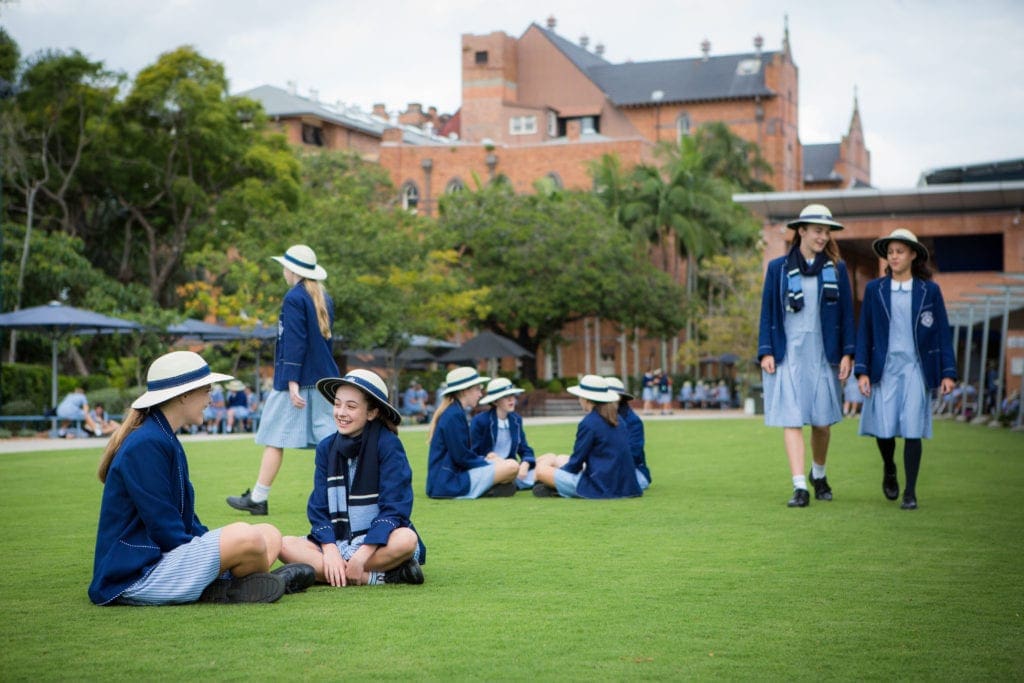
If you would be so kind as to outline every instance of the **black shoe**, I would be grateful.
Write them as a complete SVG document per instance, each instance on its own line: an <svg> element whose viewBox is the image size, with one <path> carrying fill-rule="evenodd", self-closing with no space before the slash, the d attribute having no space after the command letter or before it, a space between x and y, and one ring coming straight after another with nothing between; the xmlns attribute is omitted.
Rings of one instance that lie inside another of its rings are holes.
<svg viewBox="0 0 1024 683"><path fill-rule="evenodd" d="M250 512L251 515L262 515L264 516L268 514L268 501L257 502L251 501L251 494L248 488L244 493L239 496L229 496L226 500L229 506L239 510Z"/></svg>
<svg viewBox="0 0 1024 683"><path fill-rule="evenodd" d="M809 473L808 478L814 489L815 493L815 499L819 500L832 501L832 491L827 481L827 477L823 477L819 479L815 479Z"/></svg>
<svg viewBox="0 0 1024 683"><path fill-rule="evenodd" d="M915 495L905 493L900 507L905 510L915 510L919 507Z"/></svg>
<svg viewBox="0 0 1024 683"><path fill-rule="evenodd" d="M424 583L424 576L421 568L417 560L413 557L397 567L384 573L384 580L386 584L408 584L419 585Z"/></svg>
<svg viewBox="0 0 1024 683"><path fill-rule="evenodd" d="M809 504L809 492L805 489L798 489L800 488L794 490L793 497L788 501L787 506L790 507L807 507Z"/></svg>
<svg viewBox="0 0 1024 683"><path fill-rule="evenodd" d="M480 497L506 497L513 496L517 489L514 481L504 483L496 484Z"/></svg>
<svg viewBox="0 0 1024 683"><path fill-rule="evenodd" d="M228 580L218 579L208 585L199 598L197 602L218 603L271 603L279 599L286 592L286 582L284 578L270 573L255 573L249 575Z"/></svg>
<svg viewBox="0 0 1024 683"><path fill-rule="evenodd" d="M310 565L303 563L286 564L270 572L284 579L285 583L285 594L291 594L298 593L304 591L315 583L316 577L315 569Z"/></svg>
<svg viewBox="0 0 1024 683"><path fill-rule="evenodd" d="M899 485L895 469L891 472L884 470L882 486L883 493L888 500L896 500L899 495Z"/></svg>
<svg viewBox="0 0 1024 683"><path fill-rule="evenodd" d="M542 483L536 483L532 488L533 495L537 497L559 497L559 494L556 489L550 487Z"/></svg>

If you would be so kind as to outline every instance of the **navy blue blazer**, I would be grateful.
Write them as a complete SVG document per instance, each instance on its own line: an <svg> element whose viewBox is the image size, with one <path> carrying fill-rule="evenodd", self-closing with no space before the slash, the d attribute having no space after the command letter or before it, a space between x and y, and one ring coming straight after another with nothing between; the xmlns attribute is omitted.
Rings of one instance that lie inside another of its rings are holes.
<svg viewBox="0 0 1024 683"><path fill-rule="evenodd" d="M126 438L111 462L103 490L95 550L93 579L88 591L90 599L97 605L109 604L134 583L147 575L166 553L208 532L195 514L195 496L184 451L163 414L154 407L143 423Z"/></svg>
<svg viewBox="0 0 1024 683"><path fill-rule="evenodd" d="M475 415L470 424L472 450L479 456L484 457L492 451L497 437L498 427L497 413L494 408ZM512 411L508 416L511 445L511 451L508 458L528 463L531 470L536 466L534 450L527 443L523 427L522 416Z"/></svg>
<svg viewBox="0 0 1024 683"><path fill-rule="evenodd" d="M296 381L302 387L313 386L321 378L339 376L339 370L332 353L332 340L321 335L314 302L301 281L289 289L284 298L278 324L278 335L275 351L274 390L287 391L289 381ZM334 313L333 300L324 292L331 328L334 323Z"/></svg>
<svg viewBox="0 0 1024 683"><path fill-rule="evenodd" d="M845 263L841 261L835 264L839 294L838 301L825 301L823 297L822 276L818 274L818 301L825 355L830 364L838 364L843 356L855 354L855 328L851 285ZM787 344L784 325L788 289L785 267L786 257L780 257L769 262L764 282L759 330L758 359L771 354L777 364L784 360Z"/></svg>
<svg viewBox="0 0 1024 683"><path fill-rule="evenodd" d="M636 477L636 466L630 450L629 431L625 421L620 419L614 428L594 409L583 418L578 426L574 448L569 460L561 469L574 474L582 472L577 488L577 494L583 498L616 498L641 496L642 492Z"/></svg>
<svg viewBox="0 0 1024 683"><path fill-rule="evenodd" d="M454 400L439 417L429 446L428 467L426 482L426 494L432 498L455 498L469 493L470 481L468 470L489 465L486 459L474 453L470 446L470 431L465 411L458 400Z"/></svg>
<svg viewBox="0 0 1024 683"><path fill-rule="evenodd" d="M940 288L935 282L914 279L911 294L912 318L914 322L913 334L927 389L934 389L940 385L943 378L957 379L951 331ZM854 370L855 376L868 375L872 384L879 382L882 376L888 349L891 314L891 277L887 276L870 281L866 287L861 311L857 340Z"/></svg>
<svg viewBox="0 0 1024 683"><path fill-rule="evenodd" d="M620 403L618 411L619 416L626 424L629 435L629 442L630 450L636 468L647 478L648 482L652 482L650 471L646 463L645 452L645 433L642 420L628 404Z"/></svg>

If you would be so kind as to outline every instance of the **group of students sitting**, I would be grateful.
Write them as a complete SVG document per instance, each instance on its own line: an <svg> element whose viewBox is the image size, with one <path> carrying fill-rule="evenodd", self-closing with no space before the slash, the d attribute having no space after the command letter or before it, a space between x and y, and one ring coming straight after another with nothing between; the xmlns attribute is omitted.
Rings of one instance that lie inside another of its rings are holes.
<svg viewBox="0 0 1024 683"><path fill-rule="evenodd" d="M695 386L691 381L685 381L678 396L680 407L684 409L706 409L713 408L726 409L732 407L732 394L725 380L720 380L717 385L710 385L702 381L698 381Z"/></svg>
<svg viewBox="0 0 1024 683"><path fill-rule="evenodd" d="M208 434L225 433L232 433L236 431L254 431L254 424L260 408L260 398L250 387L240 380L234 379L226 384L227 394L223 385L217 384L212 385L210 405L204 410L204 429Z"/></svg>

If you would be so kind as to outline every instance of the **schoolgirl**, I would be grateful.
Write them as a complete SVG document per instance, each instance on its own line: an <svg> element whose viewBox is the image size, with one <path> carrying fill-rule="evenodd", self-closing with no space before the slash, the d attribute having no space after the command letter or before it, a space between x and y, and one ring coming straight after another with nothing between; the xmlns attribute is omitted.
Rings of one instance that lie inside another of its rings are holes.
<svg viewBox="0 0 1024 683"><path fill-rule="evenodd" d="M508 378L500 377L488 382L484 396L479 401L479 405L489 405L490 409L473 417L470 426L472 451L490 462L508 459L516 463L518 468L515 483L518 490L531 489L535 482L534 470L536 463L534 452L527 442L521 416L515 412L517 401L516 396L523 393L523 389L514 386Z"/></svg>
<svg viewBox="0 0 1024 683"><path fill-rule="evenodd" d="M630 452L635 464L638 484L642 490L647 490L652 481L651 474L646 462L645 449L645 434L643 422L631 407L631 402L635 397L626 391L625 386L619 377L610 376L604 377L610 389L620 395L617 409L619 417L626 425L628 431Z"/></svg>
<svg viewBox="0 0 1024 683"><path fill-rule="evenodd" d="M469 423L467 413L475 408L483 394L481 386L491 378L480 376L473 367L458 367L448 373L440 404L432 419L428 433L429 450L426 492L430 498L474 499L484 496L511 496L517 491L515 481L519 468L517 461L503 458L489 461L472 450Z"/></svg>
<svg viewBox="0 0 1024 683"><path fill-rule="evenodd" d="M860 435L875 437L883 462L882 490L888 500L899 498L899 486L895 461L895 437L904 437L904 485L901 509L917 510L916 486L922 454L921 439L932 437L931 391L937 388L943 397L953 391L957 378L950 329L941 290L931 279L927 250L910 230L898 228L888 236L874 241L873 248L879 257L886 260L886 276L867 283L860 317L854 370L864 401L860 425Z"/></svg>
<svg viewBox="0 0 1024 683"><path fill-rule="evenodd" d="M794 492L787 504L791 507L806 507L809 503L805 462L804 425L810 425L813 462L809 476L817 500L832 501L832 491L826 476L826 463L831 426L842 418L839 382L845 381L852 368L855 343L852 296L849 278L832 233L843 229L824 205L812 204L803 209L799 217L787 224L795 233L789 254L769 262L764 283L760 321L758 355L763 374L766 425L782 427Z"/></svg>
<svg viewBox="0 0 1024 683"><path fill-rule="evenodd" d="M571 455L546 454L537 459L536 482L532 493L539 497L561 496L571 498L617 498L642 496L642 490L637 478L635 462L630 450L630 438L627 424L617 415L621 395L610 389L604 377L586 374L577 386L569 387L566 391L578 397L581 407L586 414L579 424Z"/></svg>
<svg viewBox="0 0 1024 683"><path fill-rule="evenodd" d="M286 561L306 563L314 568L317 580L335 587L402 583L422 585L424 578L420 565L425 563L426 549L410 519L413 504L412 473L402 444L397 435L401 416L388 400L388 389L383 379L370 370L354 369L343 377L320 379L316 388L332 406L336 433L324 439L316 448L314 482L307 509L311 530L307 537L286 536L283 540L281 555Z"/></svg>

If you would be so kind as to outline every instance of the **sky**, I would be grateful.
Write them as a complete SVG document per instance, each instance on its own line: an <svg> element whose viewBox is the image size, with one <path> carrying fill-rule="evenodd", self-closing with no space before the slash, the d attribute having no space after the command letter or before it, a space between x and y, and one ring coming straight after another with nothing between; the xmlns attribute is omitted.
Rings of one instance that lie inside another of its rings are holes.
<svg viewBox="0 0 1024 683"><path fill-rule="evenodd" d="M323 102L342 102L368 110L383 102L389 111L404 110L411 101L451 114L460 106L460 35L502 31L515 38L554 15L557 33L575 42L583 35L605 46L605 59L613 63L699 57L701 40L709 39L712 54L751 53L754 35L763 35L765 50L780 50L788 16L791 49L800 74L800 140L805 144L838 142L849 126L855 94L872 163L872 184L883 189L910 188L926 169L1024 157L1024 2L1017 0L867 0L841 3L801 0L627 0L521 0L512 3L489 0L291 0L0 0L0 22L28 57L42 49L76 50L132 77L167 51L186 44L224 65L232 93L267 84L284 88L293 81L302 95L315 89Z"/></svg>

